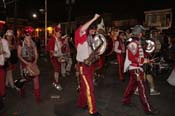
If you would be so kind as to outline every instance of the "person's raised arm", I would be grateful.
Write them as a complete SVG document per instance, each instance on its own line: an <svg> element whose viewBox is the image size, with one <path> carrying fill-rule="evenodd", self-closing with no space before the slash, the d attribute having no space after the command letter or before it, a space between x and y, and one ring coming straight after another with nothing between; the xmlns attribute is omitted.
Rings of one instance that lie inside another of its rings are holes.
<svg viewBox="0 0 175 116"><path fill-rule="evenodd" d="M82 32L86 31L93 22L97 20L100 16L99 14L95 14L93 18L84 24L82 26L80 30L80 32Z"/></svg>

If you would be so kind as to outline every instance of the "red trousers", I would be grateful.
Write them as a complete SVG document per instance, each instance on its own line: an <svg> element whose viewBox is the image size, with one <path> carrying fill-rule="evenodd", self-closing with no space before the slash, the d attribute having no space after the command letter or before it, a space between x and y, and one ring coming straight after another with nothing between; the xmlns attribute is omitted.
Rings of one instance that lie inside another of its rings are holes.
<svg viewBox="0 0 175 116"><path fill-rule="evenodd" d="M124 56L121 54L116 54L116 57L118 62L119 68L118 69L119 79L122 80L124 79L123 73L124 71Z"/></svg>
<svg viewBox="0 0 175 116"><path fill-rule="evenodd" d="M50 58L52 64L54 68L55 73L56 72L60 72L61 70L61 64L62 63L58 62L57 58L53 57Z"/></svg>
<svg viewBox="0 0 175 116"><path fill-rule="evenodd" d="M5 96L5 69L4 71L3 67L0 66L0 95L1 97Z"/></svg>
<svg viewBox="0 0 175 116"><path fill-rule="evenodd" d="M130 104L131 102L131 97L135 91L136 88L138 87L139 96L143 107L144 111L147 112L151 111L151 106L148 100L146 92L145 85L144 72L140 72L140 77L138 78L140 78L138 81L136 74L135 75L135 70L130 70L130 78L129 83L125 91L124 96L122 102L125 104Z"/></svg>
<svg viewBox="0 0 175 116"><path fill-rule="evenodd" d="M96 112L96 103L94 93L93 77L93 71L94 73L93 66L87 66L83 64L81 64L79 65L80 75L80 93L78 99L78 103L77 103L79 107L86 107L84 106L88 105L90 115L91 114L92 114Z"/></svg>

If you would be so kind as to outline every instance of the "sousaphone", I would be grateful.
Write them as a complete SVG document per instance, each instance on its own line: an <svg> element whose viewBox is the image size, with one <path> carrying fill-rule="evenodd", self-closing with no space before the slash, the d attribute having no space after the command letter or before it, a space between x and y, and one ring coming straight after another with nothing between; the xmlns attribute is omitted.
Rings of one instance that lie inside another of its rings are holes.
<svg viewBox="0 0 175 116"><path fill-rule="evenodd" d="M97 61L100 57L102 55L109 55L113 49L111 49L111 50L106 48L113 46L113 42L112 45L108 43L110 41L106 39L104 35L100 34L96 34L93 39L94 40L92 46L93 51L89 56L88 58L84 60L84 62L85 64L90 66L91 65ZM111 40L112 42L112 39Z"/></svg>
<svg viewBox="0 0 175 116"><path fill-rule="evenodd" d="M96 34L94 37L94 42L92 46L94 50L98 49L97 52L98 55L103 55L107 56L111 54L113 51L113 47L114 47L113 43L112 38L108 37L110 36L105 36L102 34Z"/></svg>
<svg viewBox="0 0 175 116"><path fill-rule="evenodd" d="M146 40L146 48L145 52L149 53L153 53L155 51L156 47L156 46L155 42L149 39L150 40Z"/></svg>

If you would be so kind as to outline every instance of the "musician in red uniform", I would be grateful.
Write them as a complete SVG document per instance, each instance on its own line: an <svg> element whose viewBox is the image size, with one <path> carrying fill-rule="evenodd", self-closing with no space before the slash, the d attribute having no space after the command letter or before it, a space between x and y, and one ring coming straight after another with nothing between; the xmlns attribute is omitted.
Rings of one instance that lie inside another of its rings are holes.
<svg viewBox="0 0 175 116"><path fill-rule="evenodd" d="M116 58L118 62L119 67L118 68L119 79L122 81L124 81L124 76L123 75L124 71L123 73L124 68L124 64L125 52L125 32L121 31L120 30L118 37L119 38L115 41L115 45L114 50L116 53Z"/></svg>
<svg viewBox="0 0 175 116"><path fill-rule="evenodd" d="M97 14L95 14L93 18L78 28L75 33L75 45L77 50L77 54L76 59L78 63L79 67L80 75L80 94L78 98L78 107L83 108L85 108L88 104L89 114L89 115L94 116L101 116L101 114L96 111L96 102L94 94L94 90L93 79L94 68L93 64L89 66L85 64L84 63L85 59L87 59L92 52L92 47L91 49L92 43L89 41L93 39L93 35L95 34L96 30L96 29L93 25L93 23L101 16Z"/></svg>
<svg viewBox="0 0 175 116"><path fill-rule="evenodd" d="M58 57L61 57L62 55L61 47L62 47L61 37L62 33L60 24L56 26L55 27L54 33L53 35L49 40L47 47L47 51L48 51L50 55L50 59L52 64L54 68L54 80L53 85L57 90L61 91L62 89L61 84L60 86L59 80L61 68L61 62L58 61Z"/></svg>
<svg viewBox="0 0 175 116"><path fill-rule="evenodd" d="M150 63L151 61L151 60L144 58L144 54L143 49L141 45L141 39L143 35L144 30L145 30L143 26L139 25L136 25L132 31L133 36L132 40L128 43L126 53L126 57L125 61L124 70L125 72L128 68L130 75L130 80L128 85L125 91L122 102L123 102L124 105L130 105L131 103L131 97L133 94L137 86L139 90L139 96L144 110L146 114L154 114L158 113L158 111L152 108L152 107L149 102L147 97L145 85L144 72L142 67L144 63Z"/></svg>
<svg viewBox="0 0 175 116"><path fill-rule="evenodd" d="M98 61L94 64L94 72L95 70L94 75L94 84L97 85L96 80L97 82L98 78L104 78L103 71L103 69L105 61L105 56L104 55L100 55L100 57ZM101 21L97 26L97 33L99 34L103 34L101 35L107 36L105 29L105 26L102 18Z"/></svg>

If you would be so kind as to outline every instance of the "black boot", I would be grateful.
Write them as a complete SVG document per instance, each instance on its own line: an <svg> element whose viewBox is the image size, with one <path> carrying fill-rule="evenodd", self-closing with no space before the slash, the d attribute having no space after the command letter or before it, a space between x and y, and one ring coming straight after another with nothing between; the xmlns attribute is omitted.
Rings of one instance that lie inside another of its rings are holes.
<svg viewBox="0 0 175 116"><path fill-rule="evenodd" d="M151 111L145 112L147 116L148 115L155 115L159 114L159 110L155 109Z"/></svg>

